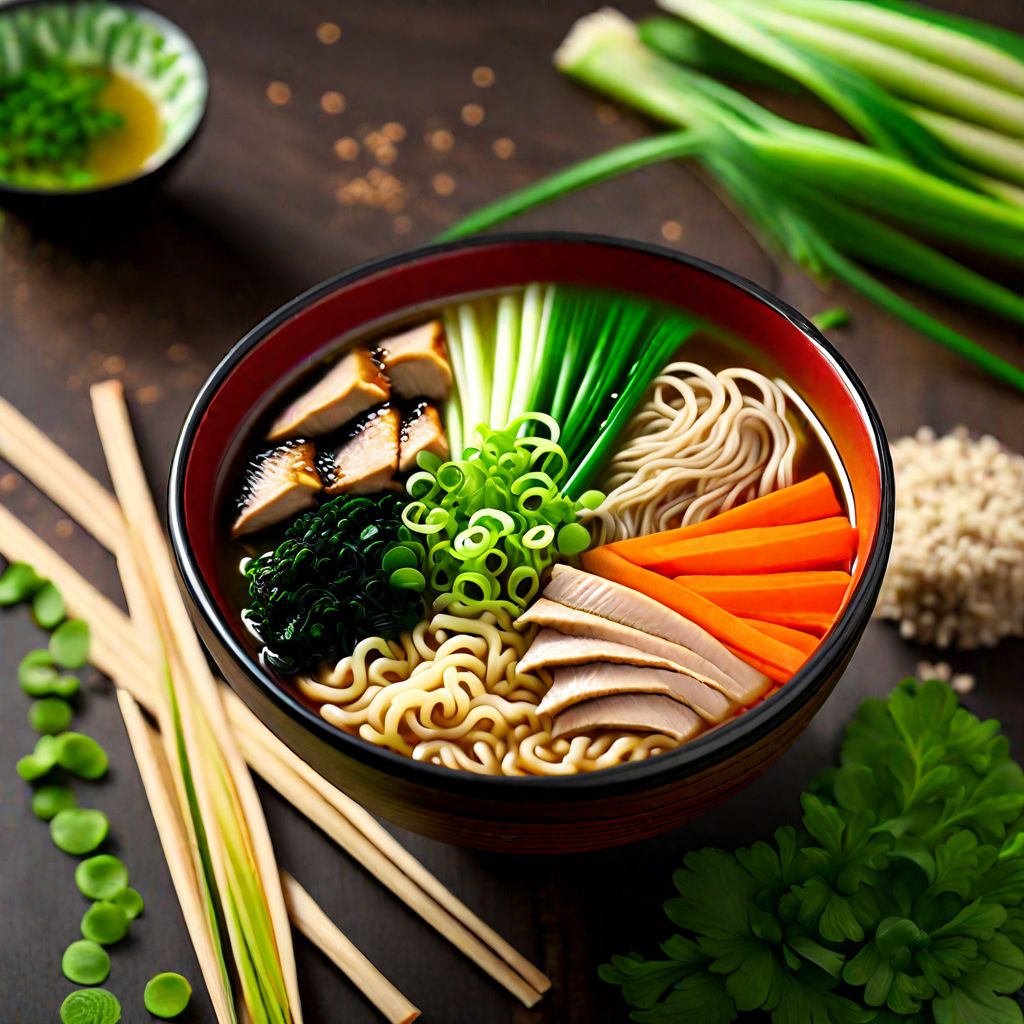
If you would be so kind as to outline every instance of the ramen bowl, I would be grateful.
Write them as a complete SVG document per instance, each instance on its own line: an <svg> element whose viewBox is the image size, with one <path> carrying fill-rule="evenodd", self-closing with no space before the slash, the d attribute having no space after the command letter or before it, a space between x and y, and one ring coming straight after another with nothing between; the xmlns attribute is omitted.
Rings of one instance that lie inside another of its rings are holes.
<svg viewBox="0 0 1024 1024"><path fill-rule="evenodd" d="M882 578L892 536L894 486L885 435L865 389L845 361L806 318L769 293L717 266L664 249L608 238L574 235L538 234L497 236L418 249L371 262L326 281L274 312L236 344L207 380L187 417L174 455L169 489L169 525L181 580L197 627L228 683L275 734L322 776L374 812L404 827L447 842L506 852L569 852L611 847L668 830L718 804L768 768L805 729L839 680L867 624ZM691 311L731 333L777 373L824 431L858 538L850 588L840 614L807 662L771 697L684 745L645 760L576 775L495 777L460 771L404 756L335 729L298 696L288 679L265 669L223 585L219 564L225 497L243 440L287 384L322 357L403 314L464 296L527 284L533 281L615 290Z"/></svg>

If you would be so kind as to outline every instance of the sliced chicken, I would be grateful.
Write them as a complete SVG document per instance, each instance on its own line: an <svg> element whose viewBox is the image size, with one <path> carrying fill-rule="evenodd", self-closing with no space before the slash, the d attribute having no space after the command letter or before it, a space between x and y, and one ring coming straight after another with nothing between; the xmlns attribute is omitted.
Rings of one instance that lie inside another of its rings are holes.
<svg viewBox="0 0 1024 1024"><path fill-rule="evenodd" d="M696 736L702 729L702 720L689 709L672 699L655 695L644 694L640 695L617 695L586 701L572 707L554 719L552 735L557 738L600 732L605 729L658 733L668 736L680 743Z"/></svg>
<svg viewBox="0 0 1024 1024"><path fill-rule="evenodd" d="M357 426L353 434L335 451L332 464L325 474L327 495L346 493L370 493L389 488L398 469L399 452L400 414L393 407L383 407L364 418Z"/></svg>
<svg viewBox="0 0 1024 1024"><path fill-rule="evenodd" d="M452 371L447 357L444 328L440 320L431 322L381 342L380 354L395 394L408 398L425 397L435 401L443 401L447 396L452 384Z"/></svg>
<svg viewBox="0 0 1024 1024"><path fill-rule="evenodd" d="M348 353L311 388L287 406L274 422L269 430L268 439L275 440L302 435L306 437L323 435L337 429L366 410L387 401L390 393L390 385L379 364L365 348L357 348Z"/></svg>
<svg viewBox="0 0 1024 1024"><path fill-rule="evenodd" d="M429 452L446 461L449 455L449 446L436 408L428 403L421 403L402 421L400 440L400 457L399 470L404 473L411 472L417 468L417 455L423 451Z"/></svg>
<svg viewBox="0 0 1024 1024"><path fill-rule="evenodd" d="M538 707L538 711L555 716L571 706L584 701L617 694L655 694L677 700L708 721L714 723L722 722L737 707L717 690L688 676L676 672L616 664L590 663L583 665L561 667L554 672L553 683Z"/></svg>
<svg viewBox="0 0 1024 1024"><path fill-rule="evenodd" d="M589 612L660 637L688 648L743 685L767 685L763 674L745 663L731 652L717 639L696 624L647 596L616 583L566 565L555 565L553 569L551 579L543 593L544 597L583 611Z"/></svg>
<svg viewBox="0 0 1024 1024"><path fill-rule="evenodd" d="M238 504L238 515L231 529L232 537L253 533L282 521L315 504L317 495L323 488L323 482L315 466L316 452L314 445L309 442L290 442L257 456L248 466Z"/></svg>
<svg viewBox="0 0 1024 1024"><path fill-rule="evenodd" d="M769 689L770 681L764 675L755 683L741 683L689 649L660 637L541 597L517 621L517 625L538 624L544 628L518 665L524 671L531 671L533 665L569 664L587 660L622 661L682 671L708 682L738 704L749 704ZM547 632L569 635L584 642L591 640L623 646L634 653L633 658L586 658L566 660L568 649L563 647L546 650L537 643ZM547 660L547 654L555 654L559 660ZM525 661L531 667L522 668Z"/></svg>

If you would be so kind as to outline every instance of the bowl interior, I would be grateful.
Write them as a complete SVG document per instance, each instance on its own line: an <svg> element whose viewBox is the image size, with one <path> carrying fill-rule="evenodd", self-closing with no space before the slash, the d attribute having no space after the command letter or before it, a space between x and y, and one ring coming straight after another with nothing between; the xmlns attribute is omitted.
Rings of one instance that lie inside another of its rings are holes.
<svg viewBox="0 0 1024 1024"><path fill-rule="evenodd" d="M134 177L93 188L74 189L75 193L95 191L117 186L153 171L171 159L191 138L203 117L208 95L207 69L194 43L180 28L160 14L135 4L30 2L13 4L6 10L0 5L0 82L18 75L32 60L60 61L69 65L107 68L136 82L156 104L164 132L161 143ZM3 185L20 191L51 193L59 190Z"/></svg>
<svg viewBox="0 0 1024 1024"><path fill-rule="evenodd" d="M860 536L852 586L845 610L830 634L840 633L868 576L877 583L885 555L880 539L892 490L883 487L888 461L880 425L861 388L839 356L803 317L752 285L717 268L663 250L610 240L568 236L512 236L437 247L382 260L320 285L272 315L239 343L209 379L187 421L171 473L171 530L186 582L211 628L228 644L249 675L297 714L315 717L289 696L289 685L260 668L236 610L230 606L218 578L216 554L229 469L250 425L295 377L335 346L419 306L437 304L462 294L526 284L538 280L626 291L693 311L725 328L756 349L773 364L814 413L831 440L853 494L852 511ZM813 684L829 653L827 640L780 693L714 733L723 733L778 710ZM699 739L655 760L660 761L702 747ZM341 743L361 743L337 731ZM389 754L373 748L373 758ZM870 609L857 611L863 622Z"/></svg>

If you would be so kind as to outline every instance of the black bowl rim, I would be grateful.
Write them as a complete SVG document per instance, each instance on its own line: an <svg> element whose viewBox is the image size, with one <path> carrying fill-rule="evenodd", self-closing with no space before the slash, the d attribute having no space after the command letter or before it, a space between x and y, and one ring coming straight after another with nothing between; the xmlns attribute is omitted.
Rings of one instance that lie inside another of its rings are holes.
<svg viewBox="0 0 1024 1024"><path fill-rule="evenodd" d="M171 462L168 493L168 522L176 563L187 594L215 636L254 685L278 707L334 750L387 774L457 796L518 802L558 801L570 796L593 799L626 794L688 776L724 761L772 731L802 707L827 683L829 664L836 665L848 653L871 610L882 582L893 532L895 485L888 443L881 420L865 388L846 360L808 319L778 297L745 278L705 260L648 243L589 233L539 231L499 233L408 249L376 258L322 281L269 314L234 345L208 377L187 414ZM272 679L223 620L197 566L184 522L184 471L192 442L208 403L238 362L277 327L344 285L418 259L468 248L548 242L607 246L664 258L713 275L756 298L797 327L835 366L856 399L876 447L880 489L879 524L861 582L840 619L821 646L781 690L745 714L693 742L642 761L566 776L492 776L454 770L413 759L338 731Z"/></svg>
<svg viewBox="0 0 1024 1024"><path fill-rule="evenodd" d="M162 12L134 0L101 0L109 5L141 12L158 23L162 21L174 28L190 46L202 69L205 86L202 109L192 128L175 149L165 155L161 162L132 176L94 187L71 189L52 189L27 187L0 180L0 195L40 200L50 197L60 200L94 198L107 196L118 190L134 186L161 172L178 160L199 134L205 122L209 108L211 87L209 68L201 51L193 38L179 23ZM0 3L0 17L5 17L20 8L44 6L74 5L74 0L11 0L7 4Z"/></svg>

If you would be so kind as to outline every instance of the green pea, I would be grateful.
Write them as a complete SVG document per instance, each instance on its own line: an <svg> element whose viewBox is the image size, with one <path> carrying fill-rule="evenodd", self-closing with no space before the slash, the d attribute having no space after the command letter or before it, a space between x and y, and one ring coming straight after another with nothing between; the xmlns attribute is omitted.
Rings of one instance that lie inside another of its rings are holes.
<svg viewBox="0 0 1024 1024"><path fill-rule="evenodd" d="M105 949L95 942L88 940L78 940L71 943L64 952L61 963L62 971L69 980L80 985L98 985L105 981L110 971L110 959Z"/></svg>
<svg viewBox="0 0 1024 1024"><path fill-rule="evenodd" d="M79 889L86 897L96 900L111 901L128 886L128 871L123 862L115 856L108 854L100 854L87 859L79 863L75 872L75 880Z"/></svg>
<svg viewBox="0 0 1024 1024"><path fill-rule="evenodd" d="M0 606L7 606L17 604L30 598L44 582L37 574L32 566L23 562L14 562L9 565L0 578Z"/></svg>
<svg viewBox="0 0 1024 1024"><path fill-rule="evenodd" d="M67 770L85 779L94 780L100 778L106 773L109 763L108 757L102 746L89 736L77 732L69 731L61 734L57 739L57 763Z"/></svg>
<svg viewBox="0 0 1024 1024"><path fill-rule="evenodd" d="M119 942L128 933L129 919L124 910L113 902L102 900L93 903L84 914L80 926L83 937L103 945L109 945Z"/></svg>
<svg viewBox="0 0 1024 1024"><path fill-rule="evenodd" d="M60 1017L62 1024L117 1024L121 1018L121 1005L115 996L105 989L92 988L73 991L67 996L60 1007Z"/></svg>
<svg viewBox="0 0 1024 1024"><path fill-rule="evenodd" d="M98 810L78 808L60 810L50 822L51 837L55 845L64 852L77 856L90 853L102 843L109 833L109 820L103 812Z"/></svg>
<svg viewBox="0 0 1024 1024"><path fill-rule="evenodd" d="M138 891L132 888L128 887L116 895L112 900L113 902L124 910L129 920L133 920L142 914L144 907L144 903L142 898Z"/></svg>
<svg viewBox="0 0 1024 1024"><path fill-rule="evenodd" d="M62 622L50 636L49 650L54 662L64 668L73 669L79 668L86 664L90 652L91 634L87 623L79 618Z"/></svg>
<svg viewBox="0 0 1024 1024"><path fill-rule="evenodd" d="M31 805L34 815L45 821L49 821L60 811L77 807L77 802L72 790L66 786L56 785L45 785L35 790L32 796Z"/></svg>
<svg viewBox="0 0 1024 1024"><path fill-rule="evenodd" d="M34 730L40 733L51 735L63 732L70 725L72 717L72 709L66 701L56 697L47 697L34 702L30 705L28 716L29 723Z"/></svg>
<svg viewBox="0 0 1024 1024"><path fill-rule="evenodd" d="M569 523L559 529L556 540L558 551L564 555L574 555L584 551L591 545L591 537L587 529L581 523Z"/></svg>
<svg viewBox="0 0 1024 1024"><path fill-rule="evenodd" d="M189 1003L192 992L189 982L178 973L166 972L155 976L147 983L144 993L144 1004L147 1010L156 1017L168 1019L178 1016L185 1010Z"/></svg>
<svg viewBox="0 0 1024 1024"><path fill-rule="evenodd" d="M28 695L34 697L40 697L50 695L53 685L58 678L58 674L49 651L41 649L29 651L22 659L18 667L18 678L21 689Z"/></svg>
<svg viewBox="0 0 1024 1024"><path fill-rule="evenodd" d="M426 585L426 581L422 573L417 568L403 567L395 570L390 576L390 585L397 589L406 589L416 591L422 591Z"/></svg>
<svg viewBox="0 0 1024 1024"><path fill-rule="evenodd" d="M78 693L80 689L80 681L78 677L68 674L61 674L57 678L51 685L51 691L53 695L64 699L68 699Z"/></svg>
<svg viewBox="0 0 1024 1024"><path fill-rule="evenodd" d="M16 765L16 770L20 777L27 781L34 781L44 776L57 764L58 746L55 738L51 736L42 736L31 753L20 758Z"/></svg>
<svg viewBox="0 0 1024 1024"><path fill-rule="evenodd" d="M32 601L33 614L39 626L45 629L53 629L66 618L66 609L62 595L58 588L51 582L47 581L35 592Z"/></svg>

